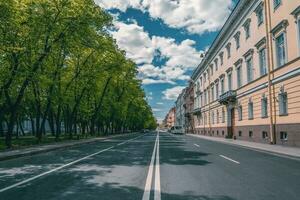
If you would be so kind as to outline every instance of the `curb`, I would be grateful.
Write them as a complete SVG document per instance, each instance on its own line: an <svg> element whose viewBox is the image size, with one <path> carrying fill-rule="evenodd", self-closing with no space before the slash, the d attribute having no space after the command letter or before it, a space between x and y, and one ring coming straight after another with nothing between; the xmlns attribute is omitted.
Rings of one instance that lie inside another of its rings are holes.
<svg viewBox="0 0 300 200"><path fill-rule="evenodd" d="M0 156L0 162L2 161L9 160L22 157L30 156L43 153L49 152L61 149L68 148L84 144L89 144L104 140L117 137L124 136L132 135L138 133L130 133L128 134L120 134L112 136L106 137L95 138L87 141L72 143L70 142L68 145L68 141L65 145L61 144L50 144L48 148L43 149L39 149L38 148L42 148L47 146L48 145L43 145L35 147L31 147L17 150L11 150L14 151L26 151L24 152L16 152L15 154ZM32 151L28 150L31 148L37 148L37 149L33 149ZM0 153L1 155L1 151Z"/></svg>
<svg viewBox="0 0 300 200"><path fill-rule="evenodd" d="M195 137L206 140L213 142L216 142L225 144L229 145L236 146L251 150L259 152L265 153L282 157L284 157L296 160L300 160L300 154L299 156L293 155L288 154L280 152L275 152L271 150L264 149L248 146L240 144L232 143L224 141L210 140L212 139L201 137L196 136L198 135L191 134L187 134L188 136Z"/></svg>

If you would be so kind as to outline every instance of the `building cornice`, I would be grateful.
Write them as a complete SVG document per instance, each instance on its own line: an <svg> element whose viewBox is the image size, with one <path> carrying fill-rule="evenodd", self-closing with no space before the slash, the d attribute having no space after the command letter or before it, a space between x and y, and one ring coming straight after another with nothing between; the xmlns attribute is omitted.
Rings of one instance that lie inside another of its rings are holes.
<svg viewBox="0 0 300 200"><path fill-rule="evenodd" d="M206 55L198 66L194 71L191 77L193 79L197 79L200 73L205 70L207 66L215 56L223 47L225 42L228 42L228 38L233 30L236 30L236 28L241 22L243 18L244 20L244 15L247 15L253 8L256 4L261 2L258 0L240 0L223 26L218 35L212 44Z"/></svg>

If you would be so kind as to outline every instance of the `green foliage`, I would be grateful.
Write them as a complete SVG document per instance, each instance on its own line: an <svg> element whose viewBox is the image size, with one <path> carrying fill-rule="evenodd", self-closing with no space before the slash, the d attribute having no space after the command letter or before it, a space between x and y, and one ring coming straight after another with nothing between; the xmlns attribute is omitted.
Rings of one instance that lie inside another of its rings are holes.
<svg viewBox="0 0 300 200"><path fill-rule="evenodd" d="M71 137L75 134L98 134L103 133L107 134L129 130L137 130L145 128L156 128L156 122L150 107L145 100L145 95L140 83L136 78L137 71L135 63L127 59L106 31L111 24L112 18L91 0L6 0L0 2L0 123L6 123L9 131L6 135L6 143L9 148L14 127L18 127L23 120L31 120L34 125L32 132L40 140L45 130L45 122L49 121L53 134L58 138L63 132Z"/></svg>

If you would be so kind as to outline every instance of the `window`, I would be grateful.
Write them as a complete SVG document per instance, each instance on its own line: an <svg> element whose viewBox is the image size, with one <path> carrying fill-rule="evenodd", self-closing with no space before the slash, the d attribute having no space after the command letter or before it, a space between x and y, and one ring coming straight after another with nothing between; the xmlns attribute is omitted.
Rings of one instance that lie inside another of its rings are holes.
<svg viewBox="0 0 300 200"><path fill-rule="evenodd" d="M215 70L218 71L218 59L215 59L214 63L215 61Z"/></svg>
<svg viewBox="0 0 300 200"><path fill-rule="evenodd" d="M268 137L268 132L264 131L262 133L262 137L263 139L267 139Z"/></svg>
<svg viewBox="0 0 300 200"><path fill-rule="evenodd" d="M238 65L237 70L237 86L239 89L242 85L242 71L240 70L242 70L240 65L239 67Z"/></svg>
<svg viewBox="0 0 300 200"><path fill-rule="evenodd" d="M252 57L250 58L246 61L247 71L247 81L248 83L252 81L253 79L253 66Z"/></svg>
<svg viewBox="0 0 300 200"><path fill-rule="evenodd" d="M266 49L264 48L260 50L259 51L259 59L260 71L260 75L262 76L266 74L267 73L267 69L266 54Z"/></svg>
<svg viewBox="0 0 300 200"><path fill-rule="evenodd" d="M264 10L263 5L263 3L261 3L257 8L255 11L256 13L258 26L261 26L259 25L263 24L264 20L264 12L263 8Z"/></svg>
<svg viewBox="0 0 300 200"><path fill-rule="evenodd" d="M249 137L252 138L253 136L253 131L249 131Z"/></svg>
<svg viewBox="0 0 300 200"><path fill-rule="evenodd" d="M219 83L217 82L215 86L216 94L216 99L219 99Z"/></svg>
<svg viewBox="0 0 300 200"><path fill-rule="evenodd" d="M288 140L288 136L287 132L282 132L284 131L280 132L280 139L283 140Z"/></svg>
<svg viewBox="0 0 300 200"><path fill-rule="evenodd" d="M239 131L238 133L239 137L242 137L242 131Z"/></svg>
<svg viewBox="0 0 300 200"><path fill-rule="evenodd" d="M238 120L241 121L243 120L243 112L241 104L239 107L238 105Z"/></svg>
<svg viewBox="0 0 300 200"><path fill-rule="evenodd" d="M250 36L250 32L251 30L250 29L250 25L251 19L249 19L251 18L247 19L243 25L245 32L245 37L247 40Z"/></svg>
<svg viewBox="0 0 300 200"><path fill-rule="evenodd" d="M214 71L213 68L213 64L211 64L210 67L210 73L211 71L210 75L213 76Z"/></svg>
<svg viewBox="0 0 300 200"><path fill-rule="evenodd" d="M223 56L224 58L224 53L222 52L219 54L220 58L220 64L223 65L223 60L224 62L223 58L224 60Z"/></svg>
<svg viewBox="0 0 300 200"><path fill-rule="evenodd" d="M205 89L204 91L204 105L208 104L207 103L207 93Z"/></svg>
<svg viewBox="0 0 300 200"><path fill-rule="evenodd" d="M268 99L265 97L263 97L261 101L261 117L264 118L268 117Z"/></svg>
<svg viewBox="0 0 300 200"><path fill-rule="evenodd" d="M206 81L206 73L204 73L203 75L204 79L203 77L204 80L204 84Z"/></svg>
<svg viewBox="0 0 300 200"><path fill-rule="evenodd" d="M217 129L217 135L219 135L219 131Z"/></svg>
<svg viewBox="0 0 300 200"><path fill-rule="evenodd" d="M285 64L286 62L286 54L285 39L285 35L286 34L282 33L276 38L276 51L277 63L277 67L279 67Z"/></svg>
<svg viewBox="0 0 300 200"><path fill-rule="evenodd" d="M217 124L219 124L219 110L217 110Z"/></svg>
<svg viewBox="0 0 300 200"><path fill-rule="evenodd" d="M279 114L280 116L287 115L288 113L287 95L287 93L285 92L280 92L278 96L279 106Z"/></svg>
<svg viewBox="0 0 300 200"><path fill-rule="evenodd" d="M223 78L219 81L221 81L221 94L223 94L225 89L224 84L224 78Z"/></svg>
<svg viewBox="0 0 300 200"><path fill-rule="evenodd" d="M222 110L222 123L225 123L225 111L223 107Z"/></svg>
<svg viewBox="0 0 300 200"><path fill-rule="evenodd" d="M239 49L240 47L240 32L237 32L234 37L236 44L236 49Z"/></svg>
<svg viewBox="0 0 300 200"><path fill-rule="evenodd" d="M281 0L273 0L274 8L275 9L277 9L281 4Z"/></svg>
<svg viewBox="0 0 300 200"><path fill-rule="evenodd" d="M251 101L249 101L248 106L248 119L251 120L253 119L253 102Z"/></svg>
<svg viewBox="0 0 300 200"><path fill-rule="evenodd" d="M214 86L213 84L211 87L211 100L214 101L215 99Z"/></svg>
<svg viewBox="0 0 300 200"><path fill-rule="evenodd" d="M230 43L226 45L227 55L228 60L231 56L231 43Z"/></svg>
<svg viewBox="0 0 300 200"><path fill-rule="evenodd" d="M222 130L222 136L226 135L225 134L224 130L223 132Z"/></svg>
<svg viewBox="0 0 300 200"><path fill-rule="evenodd" d="M230 73L228 73L228 90L232 90L232 74Z"/></svg>
<svg viewBox="0 0 300 200"><path fill-rule="evenodd" d="M215 113L216 112L212 111L211 116L211 121L213 125L215 122L214 118L215 120Z"/></svg>

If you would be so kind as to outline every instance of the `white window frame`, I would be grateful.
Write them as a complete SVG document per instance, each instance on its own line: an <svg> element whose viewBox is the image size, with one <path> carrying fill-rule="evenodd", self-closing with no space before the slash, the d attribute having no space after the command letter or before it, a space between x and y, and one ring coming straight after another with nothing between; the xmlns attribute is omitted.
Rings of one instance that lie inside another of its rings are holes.
<svg viewBox="0 0 300 200"><path fill-rule="evenodd" d="M247 78L247 83L251 83L254 79L254 71L253 60L253 56L249 56L246 60L246 64ZM249 61L251 65L251 69L250 70L249 68ZM249 69L250 71L250 75L249 73Z"/></svg>
<svg viewBox="0 0 300 200"><path fill-rule="evenodd" d="M241 121L243 120L243 110L242 105L239 105L238 108L238 120Z"/></svg>
<svg viewBox="0 0 300 200"><path fill-rule="evenodd" d="M237 88L239 88L243 86L242 79L242 65L238 65L236 68L237 82Z"/></svg>
<svg viewBox="0 0 300 200"><path fill-rule="evenodd" d="M268 118L268 98L267 97L263 97L261 100L261 117L264 118ZM263 112L264 110L265 112L266 113ZM265 105L265 109L264 107Z"/></svg>
<svg viewBox="0 0 300 200"><path fill-rule="evenodd" d="M248 120L253 120L254 118L254 114L253 107L254 105L252 101L250 100L248 103Z"/></svg>
<svg viewBox="0 0 300 200"><path fill-rule="evenodd" d="M265 46L263 47L259 49L258 48L259 64L259 70L260 76L263 76L267 74L268 72L267 54L267 50L266 50ZM262 63L262 53L264 50L264 63ZM264 67L264 72L263 70Z"/></svg>
<svg viewBox="0 0 300 200"><path fill-rule="evenodd" d="M282 89L278 95L278 99L279 111L279 116L287 116L288 114L288 96L287 92L286 92L283 90ZM285 101L286 102L282 102L285 100L282 98L286 98ZM286 107L285 108L285 109L282 108Z"/></svg>
<svg viewBox="0 0 300 200"><path fill-rule="evenodd" d="M279 68L285 65L286 64L288 59L287 44L286 31L282 31L278 33L274 38L275 47L274 51L275 49L275 55L274 53L276 60L276 68ZM278 51L277 44L277 39L281 36L283 36L285 56L284 59L284 63L282 64L279 63Z"/></svg>

